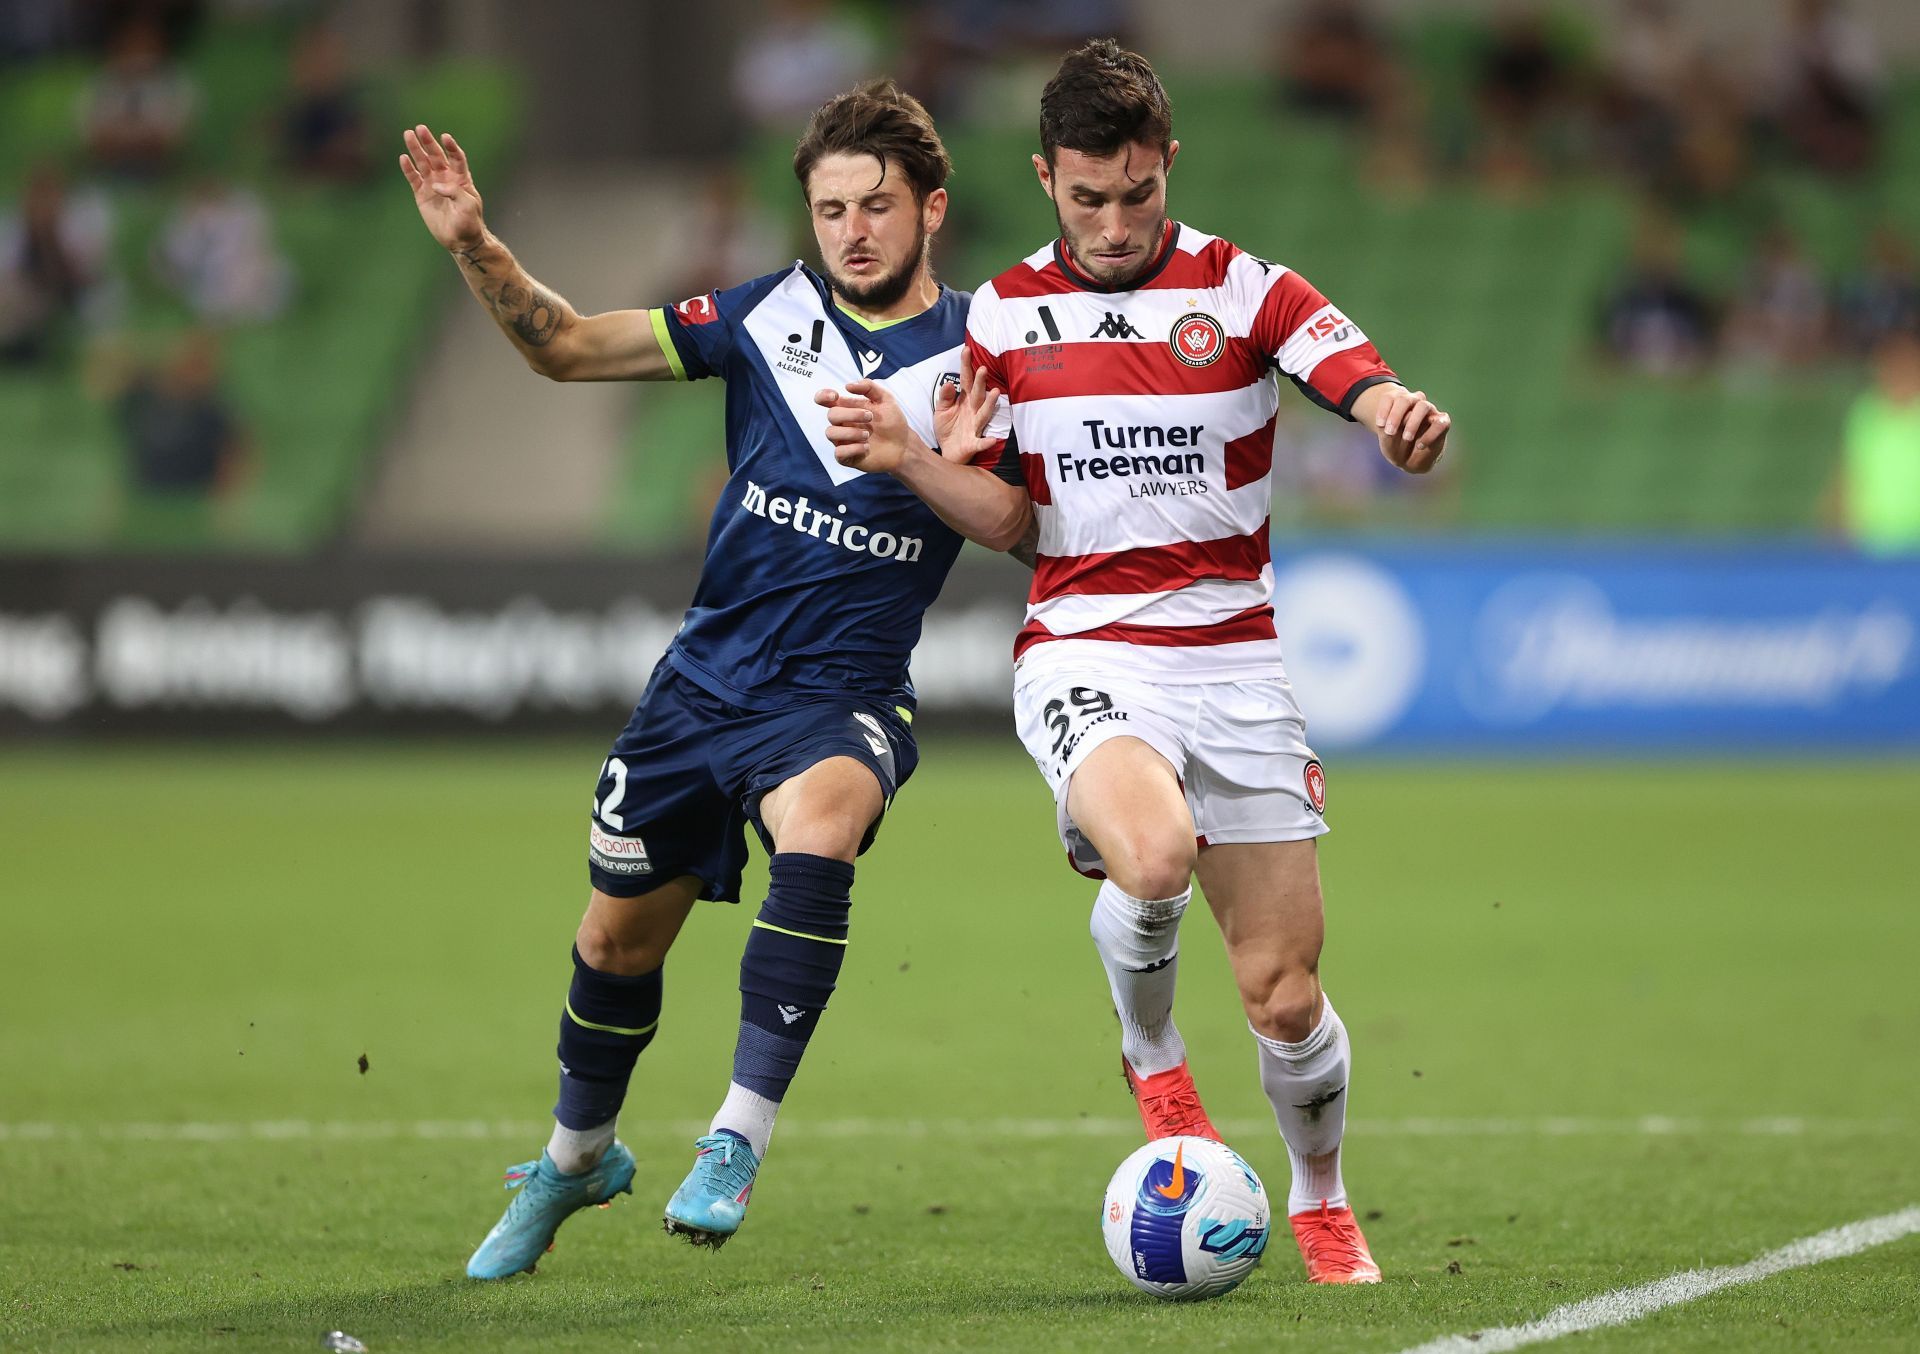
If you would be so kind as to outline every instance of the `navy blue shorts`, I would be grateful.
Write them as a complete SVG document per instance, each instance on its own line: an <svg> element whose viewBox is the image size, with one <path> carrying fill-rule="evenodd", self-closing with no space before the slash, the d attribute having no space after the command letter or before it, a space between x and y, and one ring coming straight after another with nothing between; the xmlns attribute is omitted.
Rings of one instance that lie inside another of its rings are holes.
<svg viewBox="0 0 1920 1354"><path fill-rule="evenodd" d="M738 902L747 850L744 828L751 823L768 853L774 850L758 814L761 797L777 786L825 759L844 756L857 759L874 771L887 805L917 766L917 747L905 712L888 701L853 694L828 698L798 698L774 711L747 710L729 703L688 679L662 658L629 722L612 745L594 793L588 867L593 887L610 896L637 897L685 874L699 878L701 899ZM868 849L880 825L876 818L859 850Z"/></svg>

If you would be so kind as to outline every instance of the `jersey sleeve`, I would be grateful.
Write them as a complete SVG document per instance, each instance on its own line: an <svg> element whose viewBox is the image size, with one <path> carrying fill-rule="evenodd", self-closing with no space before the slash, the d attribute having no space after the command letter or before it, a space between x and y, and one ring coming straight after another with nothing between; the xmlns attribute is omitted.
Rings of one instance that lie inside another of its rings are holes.
<svg viewBox="0 0 1920 1354"><path fill-rule="evenodd" d="M766 289L769 279L761 278L742 285L697 295L672 306L649 310L651 325L676 379L690 381L716 375L725 376L727 364L734 351L739 318Z"/></svg>
<svg viewBox="0 0 1920 1354"><path fill-rule="evenodd" d="M1011 394L1005 371L1005 353L994 337L998 308L998 299L990 284L976 292L969 313L965 346L973 367L986 373L990 387L1005 395L985 431L999 440L997 445L975 459L974 464L989 470L1006 483L1025 486L1012 429Z"/></svg>
<svg viewBox="0 0 1920 1354"><path fill-rule="evenodd" d="M1367 388L1399 379L1366 335L1298 273L1276 268L1269 274L1250 327L1250 337L1313 402L1350 420L1354 401Z"/></svg>

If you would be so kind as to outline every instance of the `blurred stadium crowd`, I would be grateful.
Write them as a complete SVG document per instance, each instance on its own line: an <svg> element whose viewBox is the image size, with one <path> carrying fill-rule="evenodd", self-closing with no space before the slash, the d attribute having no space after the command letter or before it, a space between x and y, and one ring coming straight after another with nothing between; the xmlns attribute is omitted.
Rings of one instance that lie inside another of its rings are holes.
<svg viewBox="0 0 1920 1354"><path fill-rule="evenodd" d="M1265 9L1263 69L1244 75L1168 68L1184 157L1173 210L1301 268L1344 302L1418 382L1447 393L1463 433L1453 467L1429 485L1404 486L1342 428L1306 413L1291 419L1277 514L1297 527L1852 532L1876 549L1920 548L1920 83L1843 0L1755 0L1768 35L1756 54L1719 51L1686 3L1377 7L1362 0L1279 0ZM405 194L386 179L384 128L431 106L458 118L463 142L502 179L522 74L507 59L362 70L342 40L340 7L317 0L6 0L0 12L0 429L0 547L243 545L298 549L333 539L353 514L438 306L457 304L453 274L421 244ZM673 295L579 298L586 305L655 304L767 271L807 246L785 161L800 120L824 97L876 72L894 74L931 104L956 153L955 211L940 254L946 280L968 287L1040 244L1052 223L1027 174L1034 92L1062 48L1093 31L1143 41L1126 0L969 0L958 4L777 0L736 33L725 83L733 154L688 169L699 225L675 246ZM624 455L630 467L681 458L681 477L631 471L606 515L609 538L673 543L699 534L718 445L714 394L645 393Z"/></svg>

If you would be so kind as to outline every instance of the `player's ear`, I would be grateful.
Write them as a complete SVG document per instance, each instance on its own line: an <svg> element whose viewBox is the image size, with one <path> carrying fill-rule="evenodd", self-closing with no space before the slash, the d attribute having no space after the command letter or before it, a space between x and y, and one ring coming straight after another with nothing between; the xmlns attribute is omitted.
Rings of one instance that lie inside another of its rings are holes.
<svg viewBox="0 0 1920 1354"><path fill-rule="evenodd" d="M1168 146L1163 166L1163 175L1170 174L1174 160L1180 148L1179 140L1170 140Z"/></svg>
<svg viewBox="0 0 1920 1354"><path fill-rule="evenodd" d="M949 196L945 188L937 188L928 193L922 205L923 227L928 234L936 234L942 226L947 211Z"/></svg>
<svg viewBox="0 0 1920 1354"><path fill-rule="evenodd" d="M1045 156L1037 153L1032 156L1033 165L1044 193L1051 199L1053 195L1051 171Z"/></svg>

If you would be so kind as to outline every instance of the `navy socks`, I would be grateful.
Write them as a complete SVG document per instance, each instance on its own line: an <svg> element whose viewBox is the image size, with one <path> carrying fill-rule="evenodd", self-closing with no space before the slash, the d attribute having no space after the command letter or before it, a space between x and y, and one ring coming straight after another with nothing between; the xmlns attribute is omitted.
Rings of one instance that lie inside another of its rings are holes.
<svg viewBox="0 0 1920 1354"><path fill-rule="evenodd" d="M803 853L777 853L770 860L770 891L746 942L740 969L741 1015L732 1082L777 1104L784 1096L833 989L845 954L854 868L850 863Z"/></svg>
<svg viewBox="0 0 1920 1354"><path fill-rule="evenodd" d="M638 1055L654 1038L662 1005L662 970L632 977L597 971L586 964L576 948L573 952L575 972L560 1023L558 1054L561 1065L559 1099L553 1113L560 1126L575 1130L593 1129L617 1118Z"/></svg>

